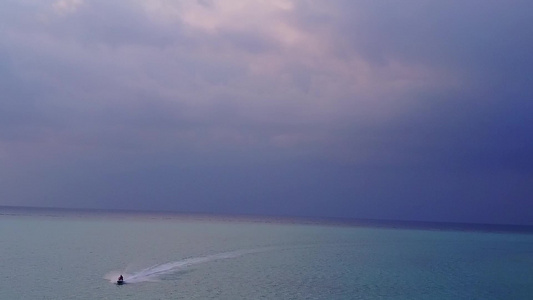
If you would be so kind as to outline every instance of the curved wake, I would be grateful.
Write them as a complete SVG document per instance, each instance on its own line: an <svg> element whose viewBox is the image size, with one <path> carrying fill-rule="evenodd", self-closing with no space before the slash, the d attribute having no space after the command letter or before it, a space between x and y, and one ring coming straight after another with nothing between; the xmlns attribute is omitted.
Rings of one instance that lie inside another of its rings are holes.
<svg viewBox="0 0 533 300"><path fill-rule="evenodd" d="M160 276L177 272L191 266L218 260L236 258L244 255L266 251L268 249L264 248L263 249L247 250L241 250L221 253L198 257L188 258L181 260L153 266L130 274L123 274L125 283L135 283L151 281L157 281ZM107 274L103 277L115 283L121 272L114 271Z"/></svg>

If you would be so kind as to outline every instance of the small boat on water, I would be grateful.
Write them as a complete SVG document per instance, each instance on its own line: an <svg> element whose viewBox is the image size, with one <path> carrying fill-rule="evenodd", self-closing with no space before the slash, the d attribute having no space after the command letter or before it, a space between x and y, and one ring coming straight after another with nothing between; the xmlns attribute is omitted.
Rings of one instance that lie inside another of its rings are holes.
<svg viewBox="0 0 533 300"><path fill-rule="evenodd" d="M120 275L117 281L117 285L123 285L125 283L124 280L123 276L121 275Z"/></svg>

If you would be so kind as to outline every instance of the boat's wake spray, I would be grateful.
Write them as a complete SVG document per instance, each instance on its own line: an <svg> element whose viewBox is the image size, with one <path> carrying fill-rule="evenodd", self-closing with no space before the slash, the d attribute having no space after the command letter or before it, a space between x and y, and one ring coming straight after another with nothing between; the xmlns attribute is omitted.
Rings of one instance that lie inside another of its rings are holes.
<svg viewBox="0 0 533 300"><path fill-rule="evenodd" d="M108 273L103 277L111 282L116 282L119 275L123 274L125 283L135 283L151 281L159 281L160 276L174 273L185 269L191 266L218 260L236 258L244 255L266 251L271 248L261 248L263 249L247 250L240 250L209 255L205 256L189 258L163 264L153 266L130 274L122 273L115 271Z"/></svg>

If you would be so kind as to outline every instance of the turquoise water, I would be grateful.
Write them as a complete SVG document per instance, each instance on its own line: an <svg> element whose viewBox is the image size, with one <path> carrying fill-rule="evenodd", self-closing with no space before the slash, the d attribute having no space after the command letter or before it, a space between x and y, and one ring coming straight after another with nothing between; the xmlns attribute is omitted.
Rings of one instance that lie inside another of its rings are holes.
<svg viewBox="0 0 533 300"><path fill-rule="evenodd" d="M394 229L270 223L227 219L186 217L104 215L100 217L72 216L25 216L0 214L0 299L470 299L530 299L533 294L533 235L524 234ZM112 283L122 272L128 285L118 286Z"/></svg>

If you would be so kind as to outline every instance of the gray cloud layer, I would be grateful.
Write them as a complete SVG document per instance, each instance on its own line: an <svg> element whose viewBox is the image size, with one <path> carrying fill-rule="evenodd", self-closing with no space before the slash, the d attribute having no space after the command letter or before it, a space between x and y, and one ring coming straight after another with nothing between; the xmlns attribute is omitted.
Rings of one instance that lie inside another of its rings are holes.
<svg viewBox="0 0 533 300"><path fill-rule="evenodd" d="M532 87L533 20L528 16L533 7L528 1L411 2L359 1L157 1L100 1L62 0L54 2L32 1L7 1L0 4L0 191L0 204L145 209L188 211L486 222L530 223L533 218L530 201L533 194Z"/></svg>

